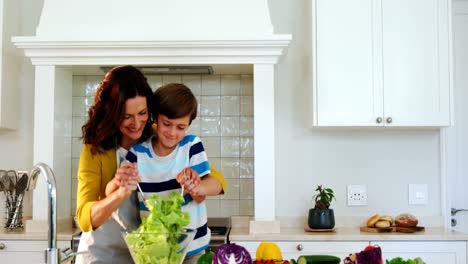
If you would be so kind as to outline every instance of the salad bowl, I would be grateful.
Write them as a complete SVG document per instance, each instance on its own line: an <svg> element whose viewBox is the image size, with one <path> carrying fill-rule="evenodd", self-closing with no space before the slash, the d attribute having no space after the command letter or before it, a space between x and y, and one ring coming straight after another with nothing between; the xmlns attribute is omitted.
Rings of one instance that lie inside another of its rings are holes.
<svg viewBox="0 0 468 264"><path fill-rule="evenodd" d="M195 234L195 230L187 229L182 232L169 233L147 232L122 232L122 234L128 247L133 259L136 264L148 264L152 263L165 264L182 264L185 258L187 251L189 245L194 238Z"/></svg>

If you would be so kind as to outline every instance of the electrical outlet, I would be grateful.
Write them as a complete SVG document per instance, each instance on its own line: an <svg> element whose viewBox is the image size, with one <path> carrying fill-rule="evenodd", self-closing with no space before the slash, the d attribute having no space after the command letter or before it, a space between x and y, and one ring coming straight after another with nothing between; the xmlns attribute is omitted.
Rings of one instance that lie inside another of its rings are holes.
<svg viewBox="0 0 468 264"><path fill-rule="evenodd" d="M366 206L367 204L367 186L365 185L348 185L347 188L347 196L348 206Z"/></svg>

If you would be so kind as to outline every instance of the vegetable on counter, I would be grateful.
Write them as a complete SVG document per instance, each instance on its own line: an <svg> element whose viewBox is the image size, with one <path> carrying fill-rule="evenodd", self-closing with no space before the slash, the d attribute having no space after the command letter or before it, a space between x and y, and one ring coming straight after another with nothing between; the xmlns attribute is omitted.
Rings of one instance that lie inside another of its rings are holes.
<svg viewBox="0 0 468 264"><path fill-rule="evenodd" d="M389 261L390 260L386 260L385 264L425 264L425 262L419 257L418 257L414 259L403 260L401 257L397 257L392 259Z"/></svg>
<svg viewBox="0 0 468 264"><path fill-rule="evenodd" d="M297 263L298 264L338 264L342 261L339 257L328 255L303 255L298 258Z"/></svg>
<svg viewBox="0 0 468 264"><path fill-rule="evenodd" d="M212 264L213 259L214 255L214 252L210 249L208 249L202 256L201 255L197 261L197 264Z"/></svg>
<svg viewBox="0 0 468 264"><path fill-rule="evenodd" d="M265 261L269 260L276 261L282 261L283 259L281 251L278 246L274 242L262 241L259 245L256 252L256 260L260 260Z"/></svg>
<svg viewBox="0 0 468 264"><path fill-rule="evenodd" d="M219 247L215 252L213 258L213 264L252 264L252 259L248 251L242 246L233 243L231 244L225 244Z"/></svg>

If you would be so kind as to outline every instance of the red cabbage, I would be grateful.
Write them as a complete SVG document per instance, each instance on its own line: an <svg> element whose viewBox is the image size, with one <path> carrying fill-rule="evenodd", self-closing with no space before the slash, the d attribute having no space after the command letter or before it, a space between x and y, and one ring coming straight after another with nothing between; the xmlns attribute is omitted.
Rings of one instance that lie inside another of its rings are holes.
<svg viewBox="0 0 468 264"><path fill-rule="evenodd" d="M380 247L374 247L373 249L369 249L356 253L356 257L357 263L362 264L381 264L382 262L382 252Z"/></svg>
<svg viewBox="0 0 468 264"><path fill-rule="evenodd" d="M231 244L225 244L219 247L215 252L213 259L213 264L228 264L230 263L230 259L234 260L236 264L252 264L252 260L250 255L248 251L243 247L239 245L233 243Z"/></svg>

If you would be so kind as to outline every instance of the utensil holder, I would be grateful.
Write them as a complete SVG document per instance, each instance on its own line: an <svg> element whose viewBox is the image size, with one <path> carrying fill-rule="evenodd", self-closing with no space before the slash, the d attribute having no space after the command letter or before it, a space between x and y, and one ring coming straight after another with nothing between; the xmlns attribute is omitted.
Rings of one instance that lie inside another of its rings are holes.
<svg viewBox="0 0 468 264"><path fill-rule="evenodd" d="M23 220L23 206L22 199L9 199L13 197L8 197L5 201L5 220L4 229L7 231L23 231L24 227Z"/></svg>

